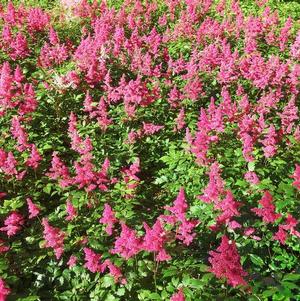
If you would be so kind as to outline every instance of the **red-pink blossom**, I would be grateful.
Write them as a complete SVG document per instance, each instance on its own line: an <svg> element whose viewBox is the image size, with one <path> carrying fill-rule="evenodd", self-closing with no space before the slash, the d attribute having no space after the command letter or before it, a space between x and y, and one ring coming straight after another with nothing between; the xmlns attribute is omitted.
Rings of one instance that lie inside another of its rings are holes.
<svg viewBox="0 0 300 301"><path fill-rule="evenodd" d="M73 180L72 182L69 172L69 170L65 165L60 159L57 154L57 152L53 152L52 157L52 161L51 163L52 165L48 173L46 173L47 176L54 180L58 179L61 187L66 187L72 184Z"/></svg>
<svg viewBox="0 0 300 301"><path fill-rule="evenodd" d="M161 261L170 260L171 256L167 254L165 248L164 250L164 245L166 241L166 235L167 233L164 229L162 224L161 224L160 220L157 220L151 229L146 222L143 223L145 231L146 231L143 241L142 248L146 251L155 253L156 257L155 257L157 261Z"/></svg>
<svg viewBox="0 0 300 301"><path fill-rule="evenodd" d="M84 265L87 269L93 273L99 272L103 272L105 270L106 266L100 263L101 255L94 252L92 249L86 247L83 249L85 256L85 261L86 261Z"/></svg>
<svg viewBox="0 0 300 301"><path fill-rule="evenodd" d="M69 267L70 268L76 265L77 259L79 258L75 257L77 256L71 255L67 263L67 264Z"/></svg>
<svg viewBox="0 0 300 301"><path fill-rule="evenodd" d="M14 211L9 214L9 215L4 221L4 223L5 227L1 227L0 230L1 231L6 232L7 235L10 236L16 235L21 229L25 222L24 218L21 214L16 211Z"/></svg>
<svg viewBox="0 0 300 301"><path fill-rule="evenodd" d="M256 185L260 183L260 181L257 175L254 171L249 171L245 173L244 176L245 180L246 180L251 184Z"/></svg>
<svg viewBox="0 0 300 301"><path fill-rule="evenodd" d="M112 209L109 204L104 204L104 209L103 213L102 218L99 219L99 222L104 224L106 225L106 229L105 230L108 235L112 235L112 232L114 224L118 222L118 221L115 216L115 212Z"/></svg>
<svg viewBox="0 0 300 301"><path fill-rule="evenodd" d="M70 200L67 200L66 209L66 211L68 215L66 218L67 221L73 220L77 215L77 211L76 209L73 205Z"/></svg>
<svg viewBox="0 0 300 301"><path fill-rule="evenodd" d="M185 124L186 124L185 121L185 113L184 108L181 108L177 117L175 120L174 132L175 131L179 131L184 128Z"/></svg>
<svg viewBox="0 0 300 301"><path fill-rule="evenodd" d="M300 165L298 164L295 165L295 170L293 175L291 176L294 180L295 181L291 184L295 187L300 191Z"/></svg>
<svg viewBox="0 0 300 301"><path fill-rule="evenodd" d="M226 195L224 199L220 202L215 204L214 208L220 210L221 214L217 217L216 222L217 220L217 224L224 224L222 223L228 224L232 222L232 218L240 215L238 208L239 208L241 204L234 200L234 199L233 195L231 191L226 191Z"/></svg>
<svg viewBox="0 0 300 301"><path fill-rule="evenodd" d="M276 240L278 240L283 246L285 243L287 238L287 234L282 225L279 225L279 228L277 232L273 235L273 239Z"/></svg>
<svg viewBox="0 0 300 301"><path fill-rule="evenodd" d="M276 145L276 140L277 136L276 131L274 125L270 125L270 126L266 135L265 134L265 138L261 141L264 146L263 149L265 157L268 158L273 157L276 153L277 148Z"/></svg>
<svg viewBox="0 0 300 301"><path fill-rule="evenodd" d="M42 218L42 223L44 227L43 233L45 241L46 241L45 246L46 247L53 248L56 258L59 260L62 255L64 251L64 244L65 234L61 229L54 227L50 225L47 218Z"/></svg>
<svg viewBox="0 0 300 301"><path fill-rule="evenodd" d="M281 120L282 127L283 131L285 134L289 134L291 133L295 123L299 118L298 113L298 109L295 102L295 96L292 96L290 100L287 105L283 108L283 112L277 114L280 116Z"/></svg>
<svg viewBox="0 0 300 301"><path fill-rule="evenodd" d="M185 301L185 297L182 289L181 287L178 291L179 292L174 293L171 298L170 301Z"/></svg>
<svg viewBox="0 0 300 301"><path fill-rule="evenodd" d="M26 165L35 169L39 166L39 164L42 159L42 158L38 150L34 144L31 147L31 152L30 156L26 161Z"/></svg>
<svg viewBox="0 0 300 301"><path fill-rule="evenodd" d="M243 277L247 275L247 274L243 269L240 262L240 256L237 249L234 241L230 241L226 235L224 235L221 242L220 246L214 251L209 252L210 256L209 261L211 265L210 271L215 274L216 278L225 278L229 284L235 287L238 285L247 285L247 284Z"/></svg>
<svg viewBox="0 0 300 301"><path fill-rule="evenodd" d="M136 232L130 228L123 222L121 224L121 232L120 236L116 239L114 244L114 248L109 251L113 254L118 254L124 258L127 259L139 253L142 247L142 243L141 239L137 237Z"/></svg>
<svg viewBox="0 0 300 301"><path fill-rule="evenodd" d="M205 202L210 203L218 203L219 199L222 194L224 194L224 182L222 178L221 177L221 170L218 163L214 162L211 166L210 168L209 175L209 182L207 186L204 190L204 194L198 197L200 199Z"/></svg>
<svg viewBox="0 0 300 301"><path fill-rule="evenodd" d="M182 241L185 245L189 245L193 240L196 234L191 231L200 223L196 220L188 220L186 217L186 213L188 206L185 196L183 187L180 190L176 199L174 202L172 207L166 205L165 209L169 210L173 215L161 216L161 219L165 220L168 223L173 224L177 223L179 224L176 230L176 238Z"/></svg>
<svg viewBox="0 0 300 301"><path fill-rule="evenodd" d="M6 245L5 246L5 241L1 239L0 240L0 254L3 253L5 253L10 250L10 247Z"/></svg>
<svg viewBox="0 0 300 301"><path fill-rule="evenodd" d="M114 278L115 283L119 283L118 282L122 284L126 284L127 282L125 278L124 278L122 273L121 270L108 259L106 259L103 264L103 265L108 267L110 275Z"/></svg>
<svg viewBox="0 0 300 301"><path fill-rule="evenodd" d="M41 9L39 8L30 8L27 17L27 25L29 32L33 33L45 30L50 21L50 16Z"/></svg>
<svg viewBox="0 0 300 301"><path fill-rule="evenodd" d="M273 223L282 216L282 215L275 212L275 207L273 203L272 202L273 198L271 194L267 191L265 191L263 196L261 200L259 202L260 205L262 205L262 208L252 208L251 211L255 212L258 216L262 217L264 222L269 223Z"/></svg>
<svg viewBox="0 0 300 301"><path fill-rule="evenodd" d="M31 219L39 215L40 211L40 208L35 204L34 204L30 198L27 198L26 200L27 202L29 214L29 219Z"/></svg>
<svg viewBox="0 0 300 301"><path fill-rule="evenodd" d="M6 284L2 278L0 278L0 301L5 301L7 297L11 292L10 288L8 288Z"/></svg>

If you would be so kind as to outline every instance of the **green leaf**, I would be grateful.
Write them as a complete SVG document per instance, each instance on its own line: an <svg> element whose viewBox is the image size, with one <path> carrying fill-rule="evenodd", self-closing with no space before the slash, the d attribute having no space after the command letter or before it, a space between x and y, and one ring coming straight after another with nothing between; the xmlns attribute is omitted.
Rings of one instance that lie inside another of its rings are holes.
<svg viewBox="0 0 300 301"><path fill-rule="evenodd" d="M283 281L295 281L300 280L300 274L288 274L283 277Z"/></svg>
<svg viewBox="0 0 300 301"><path fill-rule="evenodd" d="M250 258L253 263L258 266L261 267L264 265L264 261L258 256L253 254L250 254Z"/></svg>
<svg viewBox="0 0 300 301"><path fill-rule="evenodd" d="M255 162L248 162L248 170L250 171L254 171L255 169Z"/></svg>

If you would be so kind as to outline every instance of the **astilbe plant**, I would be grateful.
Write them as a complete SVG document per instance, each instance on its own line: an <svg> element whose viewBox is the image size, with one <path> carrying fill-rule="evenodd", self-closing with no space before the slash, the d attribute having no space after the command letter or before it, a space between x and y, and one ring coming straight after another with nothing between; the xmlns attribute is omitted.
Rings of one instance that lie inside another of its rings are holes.
<svg viewBox="0 0 300 301"><path fill-rule="evenodd" d="M300 36L296 2L285 4L270 0L247 1L231 0L190 0L140 1L64 0L55 2L35 1L36 7L11 1L0 5L0 208L0 300L42 299L50 300L201 300L266 299L272 293L274 300L300 299L299 287L295 279L299 279L299 205L300 171L299 158L300 126L299 120Z"/></svg>

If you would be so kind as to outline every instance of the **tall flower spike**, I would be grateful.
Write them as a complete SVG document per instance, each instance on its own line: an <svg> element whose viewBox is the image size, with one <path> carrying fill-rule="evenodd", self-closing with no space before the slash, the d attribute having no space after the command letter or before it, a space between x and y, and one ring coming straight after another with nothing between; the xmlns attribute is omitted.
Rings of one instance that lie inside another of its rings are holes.
<svg viewBox="0 0 300 301"><path fill-rule="evenodd" d="M252 208L251 211L255 212L258 216L262 217L264 222L269 223L273 223L283 215L275 213L275 207L273 203L272 202L273 198L271 194L267 191L266 191L263 196L261 200L259 202L261 206L262 204L262 208Z"/></svg>
<svg viewBox="0 0 300 301"><path fill-rule="evenodd" d="M146 233L143 240L143 249L146 251L151 252L155 252L156 254L156 260L159 261L163 261L171 259L171 255L167 254L164 248L164 244L166 240L166 233L160 221L161 220L157 220L151 229L145 222L143 223Z"/></svg>
<svg viewBox="0 0 300 301"><path fill-rule="evenodd" d="M248 283L242 278L248 274L243 270L243 269L240 263L240 258L234 241L230 241L226 235L223 235L221 243L219 247L218 247L216 251L209 251L210 256L209 261L211 265L210 271L215 274L216 278L225 278L229 284L235 287L238 285L245 285Z"/></svg>
<svg viewBox="0 0 300 301"><path fill-rule="evenodd" d="M38 165L39 167L39 163L42 159L42 158L38 150L34 144L33 144L31 148L31 153L29 158L27 159L26 164L28 166L34 168L32 169L37 169Z"/></svg>
<svg viewBox="0 0 300 301"><path fill-rule="evenodd" d="M210 168L209 177L209 182L207 186L204 191L204 194L198 197L201 200L207 203L218 203L220 195L224 194L224 182L220 174L221 174L221 170L218 163L214 162L211 166Z"/></svg>
<svg viewBox="0 0 300 301"><path fill-rule="evenodd" d="M296 164L295 170L293 175L291 176L295 181L291 184L295 187L300 191L300 165Z"/></svg>
<svg viewBox="0 0 300 301"><path fill-rule="evenodd" d="M45 247L49 247L54 249L54 252L57 259L60 259L64 251L64 243L65 233L58 228L52 227L49 223L47 218L43 218L42 223L44 227L44 231L43 232L45 241L46 239Z"/></svg>
<svg viewBox="0 0 300 301"><path fill-rule="evenodd" d="M8 236L12 236L17 234L21 229L25 222L23 216L19 213L15 211L14 211L4 220L5 227L0 228L0 231L6 232Z"/></svg>
<svg viewBox="0 0 300 301"><path fill-rule="evenodd" d="M29 219L31 219L39 215L40 211L39 207L33 203L31 199L29 198L26 199L28 207L29 214L30 212Z"/></svg>
<svg viewBox="0 0 300 301"><path fill-rule="evenodd" d="M123 258L128 259L133 256L140 252L142 245L141 240L137 237L136 232L128 227L125 223L121 223L121 232L120 236L116 239L114 247L110 252L113 254L118 254L123 257Z"/></svg>
<svg viewBox="0 0 300 301"><path fill-rule="evenodd" d="M92 250L89 248L85 247L83 250L85 255L85 261L86 261L84 266L90 271L93 273L99 272L103 272L105 270L105 266L100 263L101 255L96 253Z"/></svg>
<svg viewBox="0 0 300 301"><path fill-rule="evenodd" d="M119 221L116 219L114 211L112 209L109 204L105 204L104 207L104 209L102 217L99 221L101 223L106 224L106 228L105 230L108 235L112 235L113 225Z"/></svg>
<svg viewBox="0 0 300 301"><path fill-rule="evenodd" d="M7 286L3 279L1 277L0 280L0 301L5 301L7 296L9 295L11 291Z"/></svg>
<svg viewBox="0 0 300 301"><path fill-rule="evenodd" d="M66 218L67 221L73 220L77 215L77 211L76 209L73 205L70 200L67 200L66 209L66 211L68 215Z"/></svg>
<svg viewBox="0 0 300 301"><path fill-rule="evenodd" d="M184 296L182 288L180 288L177 293L174 293L171 298L170 301L185 301L185 296Z"/></svg>

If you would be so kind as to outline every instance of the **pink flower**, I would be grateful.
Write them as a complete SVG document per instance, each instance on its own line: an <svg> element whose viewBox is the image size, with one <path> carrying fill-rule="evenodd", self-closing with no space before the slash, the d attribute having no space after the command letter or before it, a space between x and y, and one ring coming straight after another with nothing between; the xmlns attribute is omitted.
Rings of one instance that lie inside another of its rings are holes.
<svg viewBox="0 0 300 301"><path fill-rule="evenodd" d="M222 178L221 177L221 171L218 163L214 162L211 166L210 168L209 177L209 182L207 186L204 191L204 194L198 197L201 200L207 203L218 203L220 195L224 194L224 182Z"/></svg>
<svg viewBox="0 0 300 301"><path fill-rule="evenodd" d="M238 210L240 203L236 202L233 197L233 195L230 191L226 191L226 197L219 203L215 204L215 209L217 209L221 210L221 214L217 217L217 223L220 224L226 223L227 224L230 222L233 217L241 215L240 214ZM237 226L236 223L235 226Z"/></svg>
<svg viewBox="0 0 300 301"><path fill-rule="evenodd" d="M70 177L69 171L68 169L60 159L57 154L57 152L53 152L51 166L50 170L46 175L52 179L59 179L59 183L61 187L66 187L72 184L72 181Z"/></svg>
<svg viewBox="0 0 300 301"><path fill-rule="evenodd" d="M3 253L4 253L10 250L10 247L5 245L5 243L1 238L0 241L0 254Z"/></svg>
<svg viewBox="0 0 300 301"><path fill-rule="evenodd" d="M219 130L219 125L215 121L217 120L208 120L210 119L205 110L201 108L199 119L197 126L197 130L193 138L191 134L188 127L186 130L186 140L190 146L190 151L197 157L196 162L200 165L207 165L208 163L207 153L209 149L211 143L218 140L218 136L209 134L215 125Z"/></svg>
<svg viewBox="0 0 300 301"><path fill-rule="evenodd" d="M263 140L261 141L264 146L263 148L264 154L266 158L269 158L274 156L276 152L276 136L277 138L276 131L274 125L270 125L268 132Z"/></svg>
<svg viewBox="0 0 300 301"><path fill-rule="evenodd" d="M7 232L8 237L9 236L12 236L18 233L21 229L21 228L24 224L24 217L19 213L15 211L14 211L4 220L5 227L0 228L0 231Z"/></svg>
<svg viewBox="0 0 300 301"><path fill-rule="evenodd" d="M71 255L67 263L67 264L69 267L70 268L76 265L77 259L77 257L73 255Z"/></svg>
<svg viewBox="0 0 300 301"><path fill-rule="evenodd" d="M179 131L184 128L185 124L185 113L184 108L181 108L177 117L175 120L174 132L175 131Z"/></svg>
<svg viewBox="0 0 300 301"><path fill-rule="evenodd" d="M30 148L30 146L28 142L28 135L25 130L23 126L22 128L20 121L21 121L21 118L17 116L16 116L12 118L11 127L11 132L14 138L17 140L18 144L17 149L21 152L29 148Z"/></svg>
<svg viewBox="0 0 300 301"><path fill-rule="evenodd" d="M129 228L126 224L122 222L121 225L121 233L119 237L115 240L114 248L110 251L113 254L118 254L123 257L123 258L128 259L133 256L140 252L142 246L142 242L141 241L137 236L135 231Z"/></svg>
<svg viewBox="0 0 300 301"><path fill-rule="evenodd" d="M184 296L182 288L180 288L177 293L174 293L171 298L170 301L185 301L185 296Z"/></svg>
<svg viewBox="0 0 300 301"><path fill-rule="evenodd" d="M263 196L261 200L259 202L261 206L262 204L262 208L252 208L251 211L255 212L258 216L262 217L264 222L269 223L273 223L283 215L275 213L275 207L273 203L272 202L273 199L271 194L267 191L266 191Z"/></svg>
<svg viewBox="0 0 300 301"><path fill-rule="evenodd" d="M261 238L255 235L251 235L255 232L255 229L250 227L251 228L246 228L244 232L244 235L249 237L253 238L253 239L258 241L262 239Z"/></svg>
<svg viewBox="0 0 300 301"><path fill-rule="evenodd" d="M284 224L279 225L279 228L277 232L273 235L273 239L276 240L277 240L282 244L284 245L287 238L287 231L289 231L291 235L294 235L300 238L300 232L298 232L295 228L299 222L291 215L289 213Z"/></svg>
<svg viewBox="0 0 300 301"><path fill-rule="evenodd" d="M152 123L147 123L143 122L143 126L142 131L143 135L152 135L157 132L164 128L164 126L156 125L155 125Z"/></svg>
<svg viewBox="0 0 300 301"><path fill-rule="evenodd" d="M228 236L224 235L221 242L220 246L218 247L216 251L209 251L210 256L209 261L211 265L210 271L215 274L216 278L225 278L229 284L235 287L238 285L247 285L246 281L242 278L248 274L243 270L243 269L240 263L240 258L234 241L229 241Z"/></svg>
<svg viewBox="0 0 300 301"><path fill-rule="evenodd" d="M69 200L67 200L66 209L68 216L66 218L67 221L73 220L77 215L77 211L75 207L73 205Z"/></svg>
<svg viewBox="0 0 300 301"><path fill-rule="evenodd" d="M279 228L277 232L273 235L273 239L276 240L277 240L283 245L284 245L287 238L287 236L286 232L283 227L283 225L279 225Z"/></svg>
<svg viewBox="0 0 300 301"><path fill-rule="evenodd" d="M111 205L105 204L104 207L104 209L102 217L99 221L101 223L106 224L106 228L105 230L108 235L112 235L113 225L119 221L115 218L115 214L114 212L110 206Z"/></svg>
<svg viewBox="0 0 300 301"><path fill-rule="evenodd" d="M86 260L84 267L88 268L87 269L93 273L99 272L103 272L105 270L106 266L100 263L101 255L96 253L92 250L89 248L86 247L82 250L84 250L85 258L85 262Z"/></svg>
<svg viewBox="0 0 300 301"><path fill-rule="evenodd" d="M43 12L43 10L39 8L31 8L29 11L27 18L27 24L29 32L34 33L32 32L37 32L45 30L46 26L48 25L50 21L50 17L47 13Z"/></svg>
<svg viewBox="0 0 300 301"><path fill-rule="evenodd" d="M289 32L292 27L293 22L291 17L289 17L285 23L283 28L281 29L279 37L280 51L284 51L286 44L289 38Z"/></svg>
<svg viewBox="0 0 300 301"><path fill-rule="evenodd" d="M300 165L296 164L294 174L291 176L295 181L291 184L295 187L299 190L300 190Z"/></svg>
<svg viewBox="0 0 300 301"><path fill-rule="evenodd" d="M251 184L256 185L260 183L260 181L256 173L252 171L247 171L249 172L246 172L244 176L245 180L246 180Z"/></svg>
<svg viewBox="0 0 300 301"><path fill-rule="evenodd" d="M143 243L142 248L146 251L151 252L155 252L156 254L156 259L157 261L161 261L170 260L171 256L167 254L164 248L164 244L166 241L166 234L167 234L159 220L157 220L151 229L146 222L143 223L146 233L143 239Z"/></svg>
<svg viewBox="0 0 300 301"><path fill-rule="evenodd" d="M28 207L29 214L30 212L29 219L31 219L39 215L40 211L40 208L36 205L34 204L30 198L28 198L26 199Z"/></svg>
<svg viewBox="0 0 300 301"><path fill-rule="evenodd" d="M172 207L168 206L165 207L165 209L169 210L173 215L162 216L160 217L168 223L173 224L178 222L179 224L178 228L176 230L176 238L182 241L185 245L189 245L193 240L196 234L192 233L193 229L200 223L198 221L194 220L189 221L186 217L186 213L188 206L185 198L184 189L180 187L180 190L176 199Z"/></svg>
<svg viewBox="0 0 300 301"><path fill-rule="evenodd" d="M69 56L67 47L63 44L59 44L51 45L47 43L45 43L41 49L40 53L39 62L42 67L46 67L49 68L53 66L54 65L58 65L64 62L68 57Z"/></svg>
<svg viewBox="0 0 300 301"><path fill-rule="evenodd" d="M89 112L89 113L93 111L94 107L92 106L93 100L91 96L90 95L89 91L87 91L86 94L85 99L83 103L84 108L83 109L84 112Z"/></svg>
<svg viewBox="0 0 300 301"><path fill-rule="evenodd" d="M35 92L32 84L25 83L24 86L24 99L22 103L20 103L19 108L19 113L21 116L35 111L37 107L37 100L35 96Z"/></svg>
<svg viewBox="0 0 300 301"><path fill-rule="evenodd" d="M282 128L284 133L286 134L290 134L295 123L299 118L298 113L298 109L295 102L295 96L292 96L290 100L286 106L284 108L282 113L278 113L281 119Z"/></svg>
<svg viewBox="0 0 300 301"><path fill-rule="evenodd" d="M11 291L6 285L6 284L2 278L0 278L0 301L5 301L7 296L9 295Z"/></svg>
<svg viewBox="0 0 300 301"><path fill-rule="evenodd" d="M165 206L165 209L170 211L171 212L179 219L181 219L185 214L188 207L185 197L185 195L183 187L181 187L177 196L177 197L174 202L172 207L168 206Z"/></svg>
<svg viewBox="0 0 300 301"><path fill-rule="evenodd" d="M126 284L127 282L125 278L123 276L120 269L115 265L108 259L106 259L103 265L107 266L109 270L110 275L115 279L113 280L117 283L120 282L122 284Z"/></svg>
<svg viewBox="0 0 300 301"><path fill-rule="evenodd" d="M0 166L1 170L7 175L11 175L9 176L15 175L16 177L18 176L18 172L16 168L17 162L12 152L6 153L1 148L0 151Z"/></svg>
<svg viewBox="0 0 300 301"><path fill-rule="evenodd" d="M9 45L11 49L10 48L9 54L10 56L13 60L22 59L28 56L29 55L29 51L26 38L23 34L19 32L14 38Z"/></svg>
<svg viewBox="0 0 300 301"><path fill-rule="evenodd" d="M42 159L41 155L40 155L38 150L34 144L33 144L31 148L31 153L29 158L27 159L26 164L26 165L31 167L35 169L38 167L39 163Z"/></svg>
<svg viewBox="0 0 300 301"><path fill-rule="evenodd" d="M52 227L49 223L47 218L43 218L42 223L44 227L44 231L43 232L45 241L46 239L45 247L49 247L54 249L54 252L57 259L59 259L62 255L64 251L64 243L65 233L61 230L58 228Z"/></svg>

